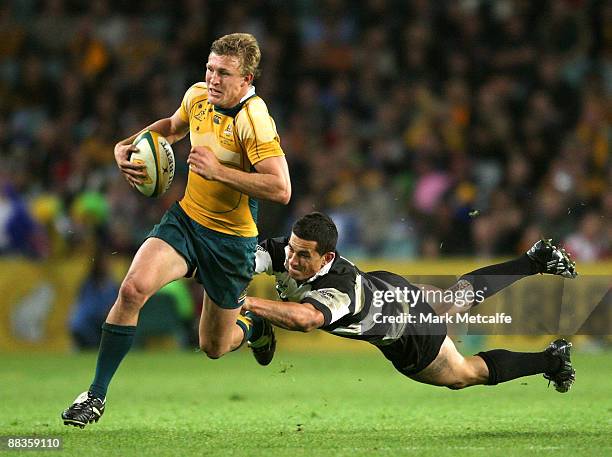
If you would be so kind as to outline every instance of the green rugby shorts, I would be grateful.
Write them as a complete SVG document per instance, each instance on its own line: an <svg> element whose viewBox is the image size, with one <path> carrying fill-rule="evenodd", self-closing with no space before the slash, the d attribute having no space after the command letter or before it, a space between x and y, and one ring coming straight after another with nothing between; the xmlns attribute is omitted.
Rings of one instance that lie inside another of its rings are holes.
<svg viewBox="0 0 612 457"><path fill-rule="evenodd" d="M156 225L147 236L161 239L169 244L186 259L188 267L187 277L195 277L198 282L202 284L208 296L219 306L226 309L235 309L242 305L241 296L247 287L254 273L254 261L257 242L257 237L241 237L215 231L203 226L192 219L185 213L178 203L174 203L163 216L160 223Z"/></svg>

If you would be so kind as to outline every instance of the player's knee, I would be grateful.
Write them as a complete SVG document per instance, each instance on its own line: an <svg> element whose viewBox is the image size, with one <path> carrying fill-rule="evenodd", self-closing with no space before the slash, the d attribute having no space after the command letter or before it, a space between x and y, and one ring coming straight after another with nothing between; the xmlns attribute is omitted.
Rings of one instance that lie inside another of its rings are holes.
<svg viewBox="0 0 612 457"><path fill-rule="evenodd" d="M210 349L208 350L203 351L209 359L215 360L220 358L225 354L221 351L219 351L211 350Z"/></svg>
<svg viewBox="0 0 612 457"><path fill-rule="evenodd" d="M452 390L460 390L478 384L482 384L482 380L480 378L477 373L472 370L465 370L454 380L445 386Z"/></svg>
<svg viewBox="0 0 612 457"><path fill-rule="evenodd" d="M445 386L452 390L460 390L470 386L472 384L469 384L463 381L457 381L451 384Z"/></svg>
<svg viewBox="0 0 612 457"><path fill-rule="evenodd" d="M201 352L205 354L209 359L218 359L228 352L230 351L226 348L220 345L204 341L206 342L200 342L200 348Z"/></svg>
<svg viewBox="0 0 612 457"><path fill-rule="evenodd" d="M119 306L129 309L137 311L143 306L148 297L147 293L131 278L126 278L121 285L119 292Z"/></svg>

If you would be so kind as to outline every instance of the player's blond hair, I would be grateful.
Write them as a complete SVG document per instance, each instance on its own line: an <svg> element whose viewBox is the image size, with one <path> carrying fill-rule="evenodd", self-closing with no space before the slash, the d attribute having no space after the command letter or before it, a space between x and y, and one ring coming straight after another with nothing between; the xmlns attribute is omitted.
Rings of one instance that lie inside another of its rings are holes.
<svg viewBox="0 0 612 457"><path fill-rule="evenodd" d="M211 52L221 56L231 56L239 58L241 72L243 76L251 74L255 77L259 76L260 72L258 68L261 57L261 53L258 42L252 34L244 33L233 33L221 37L214 41L211 47Z"/></svg>

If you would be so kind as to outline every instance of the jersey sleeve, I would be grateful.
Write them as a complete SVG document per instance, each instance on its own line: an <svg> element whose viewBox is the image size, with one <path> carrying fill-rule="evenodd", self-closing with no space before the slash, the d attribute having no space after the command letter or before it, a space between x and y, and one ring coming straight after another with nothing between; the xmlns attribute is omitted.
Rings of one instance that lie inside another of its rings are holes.
<svg viewBox="0 0 612 457"><path fill-rule="evenodd" d="M236 130L238 137L246 152L249 160L253 165L266 158L284 155L274 121L269 114L267 107L262 99L258 97L254 97L253 99L248 101L236 117Z"/></svg>
<svg viewBox="0 0 612 457"><path fill-rule="evenodd" d="M324 327L333 323L350 313L353 308L351 305L354 299L354 285L350 280L349 275L327 275L323 280L319 281L315 287L305 295L301 302L311 304L324 315Z"/></svg>
<svg viewBox="0 0 612 457"><path fill-rule="evenodd" d="M255 273L258 274L264 273L268 275L272 275L276 273L285 271L285 248L288 243L288 238L284 237L285 238L278 238L268 239L260 243L257 247L255 255Z"/></svg>
<svg viewBox="0 0 612 457"><path fill-rule="evenodd" d="M348 294L345 293L334 288L324 288L309 291L301 301L301 303L308 303L312 305L324 315L324 322L323 326L327 326L343 317L349 313L351 300Z"/></svg>
<svg viewBox="0 0 612 457"><path fill-rule="evenodd" d="M207 89L204 83L199 82L193 85L188 89L184 95L183 99L179 108L179 114L182 120L188 123L189 121L189 114L193 105L194 101L196 97L201 98L201 95L207 93Z"/></svg>

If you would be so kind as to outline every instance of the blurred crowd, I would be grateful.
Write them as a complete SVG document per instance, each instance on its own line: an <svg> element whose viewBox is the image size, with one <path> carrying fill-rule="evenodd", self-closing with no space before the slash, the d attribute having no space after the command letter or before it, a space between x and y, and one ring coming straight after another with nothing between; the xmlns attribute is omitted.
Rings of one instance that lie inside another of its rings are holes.
<svg viewBox="0 0 612 457"><path fill-rule="evenodd" d="M238 31L254 33L262 46L262 75L254 84L275 119L291 171L294 197L288 207L263 203L259 223L262 236L283 236L297 216L314 209L330 213L340 227L340 250L348 255L405 258L460 255L495 256L521 253L542 234L562 241L580 260L608 259L612 253L612 177L610 107L612 84L612 3L592 0L455 0L451 1L347 0L252 0L228 3L215 0L137 1L10 0L0 4L0 253L44 257L63 256L102 244L109 253L132 253L173 200L181 198L185 182L188 139L173 146L179 162L172 190L159 200L147 199L131 189L119 173L113 158L113 144L176 110L187 87L202 79L210 45L217 36Z"/></svg>

